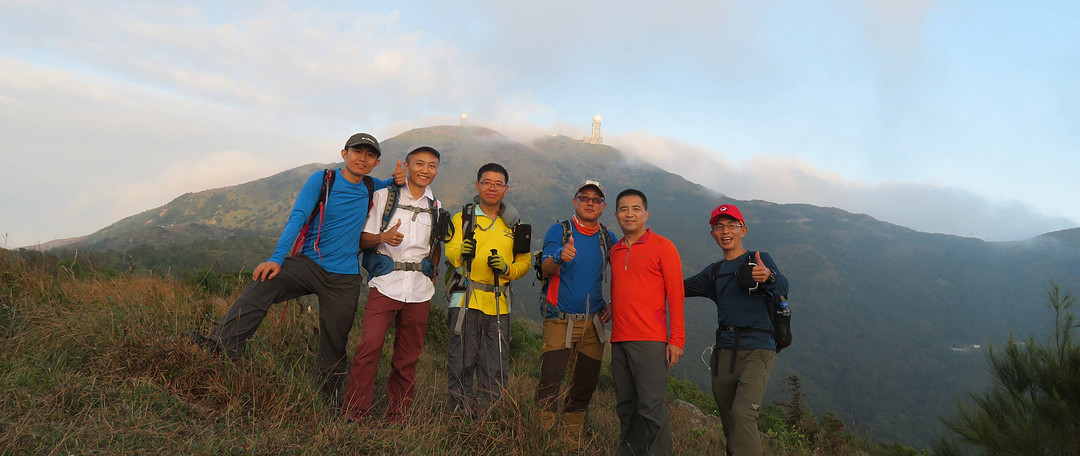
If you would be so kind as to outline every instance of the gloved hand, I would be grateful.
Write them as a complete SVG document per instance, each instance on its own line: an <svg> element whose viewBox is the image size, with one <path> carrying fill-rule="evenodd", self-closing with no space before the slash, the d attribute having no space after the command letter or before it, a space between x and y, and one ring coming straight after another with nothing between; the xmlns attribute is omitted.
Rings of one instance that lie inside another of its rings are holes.
<svg viewBox="0 0 1080 456"><path fill-rule="evenodd" d="M507 274L508 270L508 265L504 259L499 255L495 254L488 257L487 263L489 267L498 272L498 274L503 275Z"/></svg>
<svg viewBox="0 0 1080 456"><path fill-rule="evenodd" d="M476 247L477 243L475 239L467 239L462 242L460 251L460 255L463 262L467 262L472 261L475 257Z"/></svg>

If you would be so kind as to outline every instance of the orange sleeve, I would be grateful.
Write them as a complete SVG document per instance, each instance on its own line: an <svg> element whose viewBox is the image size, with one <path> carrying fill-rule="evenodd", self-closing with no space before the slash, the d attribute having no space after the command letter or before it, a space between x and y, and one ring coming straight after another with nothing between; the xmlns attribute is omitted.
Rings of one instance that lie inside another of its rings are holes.
<svg viewBox="0 0 1080 456"><path fill-rule="evenodd" d="M683 348L685 343L684 303L685 295L680 255L672 242L667 239L661 253L661 270L663 275L670 319L669 325L670 333L668 343Z"/></svg>

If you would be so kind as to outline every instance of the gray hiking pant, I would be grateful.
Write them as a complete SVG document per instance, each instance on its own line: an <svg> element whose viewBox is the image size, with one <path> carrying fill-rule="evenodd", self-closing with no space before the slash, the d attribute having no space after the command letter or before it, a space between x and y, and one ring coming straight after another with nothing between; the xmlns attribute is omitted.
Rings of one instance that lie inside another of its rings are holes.
<svg viewBox="0 0 1080 456"><path fill-rule="evenodd" d="M616 411L620 421L620 441L618 454L624 456L639 455L671 455L673 451L672 434L666 390L667 365L666 358L667 342L653 341L626 341L611 343L612 358L610 367L616 389Z"/></svg>
<svg viewBox="0 0 1080 456"><path fill-rule="evenodd" d="M500 397L509 373L510 318L508 314L503 314L498 317L485 314L477 309L467 309L460 336L453 334L452 330L455 326L461 309L454 307L448 309L448 320L451 330L448 346L448 379L449 403L451 410L475 413L485 410ZM502 322L502 351L500 357L498 320ZM476 375L476 388L474 389L473 375Z"/></svg>
<svg viewBox="0 0 1080 456"><path fill-rule="evenodd" d="M257 330L272 304L311 294L318 295L320 335L318 368L326 373L345 373L349 365L346 355L346 344L357 307L358 298L364 284L361 274L343 274L329 273L311 259L301 254L293 258L285 258L278 276L263 282L252 281L219 322L211 334L211 338L221 343L226 355L235 360L243 354L247 341Z"/></svg>

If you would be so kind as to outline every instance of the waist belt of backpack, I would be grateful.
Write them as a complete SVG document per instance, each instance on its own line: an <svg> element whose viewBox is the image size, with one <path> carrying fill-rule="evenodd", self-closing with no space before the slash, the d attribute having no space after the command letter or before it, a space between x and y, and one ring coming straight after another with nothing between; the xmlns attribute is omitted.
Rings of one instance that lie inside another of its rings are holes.
<svg viewBox="0 0 1080 456"><path fill-rule="evenodd" d="M764 330L756 328L729 326L725 326L718 328L722 331L731 332L735 333L733 351L731 358L729 370L729 374L734 373L735 363L736 365L736 359L739 348L739 340L743 333L748 332L758 332L771 334L771 331Z"/></svg>
<svg viewBox="0 0 1080 456"><path fill-rule="evenodd" d="M488 292L495 293L499 293L505 296L510 289L510 285L508 284L496 286L491 284L477 283L470 282L469 287L472 289Z"/></svg>
<svg viewBox="0 0 1080 456"><path fill-rule="evenodd" d="M506 301L508 311L510 307L510 301L508 291L511 289L509 284L497 286L491 284L475 283L470 280L466 288L465 293L460 304L459 317L455 325L454 332L455 335L460 335L461 333L466 312L469 306L469 300L474 290L477 290L501 294L507 297Z"/></svg>
<svg viewBox="0 0 1080 456"><path fill-rule="evenodd" d="M559 311L558 319L567 319L565 338L565 348L572 349L572 336L573 330L577 321L585 321L591 319L596 331L601 344L607 342L607 335L599 316L599 312L595 312L590 314L571 314ZM584 330L583 335L584 338Z"/></svg>
<svg viewBox="0 0 1080 456"><path fill-rule="evenodd" d="M393 270L416 271L423 271L422 263L418 262L399 262L395 261L393 264Z"/></svg>

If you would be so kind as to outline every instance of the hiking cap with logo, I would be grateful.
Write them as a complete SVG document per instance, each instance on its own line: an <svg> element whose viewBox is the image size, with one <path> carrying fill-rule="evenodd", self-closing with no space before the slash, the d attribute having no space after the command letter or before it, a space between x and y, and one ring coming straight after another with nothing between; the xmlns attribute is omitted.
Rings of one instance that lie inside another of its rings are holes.
<svg viewBox="0 0 1080 456"><path fill-rule="evenodd" d="M602 186L597 180L587 179L580 184L577 188L575 194L579 193L585 188L590 186L595 187L600 194L601 198L605 198L605 192Z"/></svg>
<svg viewBox="0 0 1080 456"><path fill-rule="evenodd" d="M736 206L729 204L723 204L714 209L711 214L709 221L710 226L714 226L719 218L722 216L727 216L745 224L744 218L740 211Z"/></svg>
<svg viewBox="0 0 1080 456"><path fill-rule="evenodd" d="M365 145L371 147L376 153L376 157L381 157L381 149L377 140L372 135L365 133L356 133L350 137L346 143L344 148L363 146Z"/></svg>

